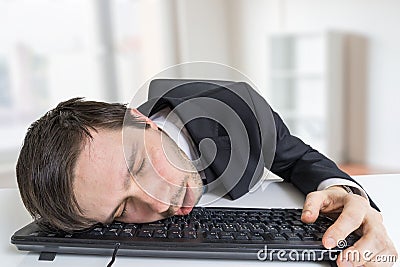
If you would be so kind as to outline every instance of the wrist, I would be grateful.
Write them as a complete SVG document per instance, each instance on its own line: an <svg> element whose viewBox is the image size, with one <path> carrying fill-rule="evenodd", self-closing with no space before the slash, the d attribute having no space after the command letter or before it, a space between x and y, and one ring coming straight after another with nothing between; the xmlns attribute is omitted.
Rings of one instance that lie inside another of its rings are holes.
<svg viewBox="0 0 400 267"><path fill-rule="evenodd" d="M326 189L327 190L332 190L337 192L343 195L345 195L353 192L351 190L349 187L340 185L335 185L333 186L332 186Z"/></svg>

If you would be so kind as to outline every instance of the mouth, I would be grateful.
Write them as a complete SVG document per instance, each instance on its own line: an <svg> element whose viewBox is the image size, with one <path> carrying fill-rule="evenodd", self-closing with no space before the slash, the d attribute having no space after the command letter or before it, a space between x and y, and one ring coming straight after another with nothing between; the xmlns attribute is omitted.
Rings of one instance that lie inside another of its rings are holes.
<svg viewBox="0 0 400 267"><path fill-rule="evenodd" d="M177 211L175 215L185 215L189 214L192 210L195 203L194 202L194 195L192 190L190 187L186 186L186 189L184 198L181 206Z"/></svg>

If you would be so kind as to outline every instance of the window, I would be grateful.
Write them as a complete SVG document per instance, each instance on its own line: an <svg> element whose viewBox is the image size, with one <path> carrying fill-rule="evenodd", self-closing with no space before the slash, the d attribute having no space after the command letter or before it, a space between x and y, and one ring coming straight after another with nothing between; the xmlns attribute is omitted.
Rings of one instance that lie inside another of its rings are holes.
<svg viewBox="0 0 400 267"><path fill-rule="evenodd" d="M0 0L0 158L0 166L5 163L14 165L25 133L30 123L61 101L81 95L93 100L129 102L133 89L139 86L142 62L141 49L140 0L99 0L93 1L71 0Z"/></svg>

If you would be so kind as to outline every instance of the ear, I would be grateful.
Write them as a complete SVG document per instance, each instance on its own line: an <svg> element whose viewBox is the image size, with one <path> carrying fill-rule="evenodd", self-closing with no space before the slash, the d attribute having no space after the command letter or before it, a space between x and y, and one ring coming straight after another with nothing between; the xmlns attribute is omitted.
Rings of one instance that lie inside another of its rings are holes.
<svg viewBox="0 0 400 267"><path fill-rule="evenodd" d="M131 114L137 117L141 120L145 121L146 124L150 125L150 127L154 130L158 130L158 126L149 118L141 113L141 112L134 108L131 108L130 110Z"/></svg>

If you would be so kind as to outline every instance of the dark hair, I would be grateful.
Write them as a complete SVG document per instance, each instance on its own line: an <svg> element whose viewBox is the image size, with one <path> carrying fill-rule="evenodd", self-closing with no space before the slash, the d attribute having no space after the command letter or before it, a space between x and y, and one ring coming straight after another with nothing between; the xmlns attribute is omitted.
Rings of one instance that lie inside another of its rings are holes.
<svg viewBox="0 0 400 267"><path fill-rule="evenodd" d="M44 229L70 232L90 227L97 222L84 217L75 197L73 190L74 170L77 159L86 142L91 138L90 130L96 131L101 129L122 130L125 114L127 109L126 105L115 103L108 103L92 101L85 101L81 98L73 98L59 104L30 126L25 137L16 167L17 181L23 203L32 216ZM138 125L143 124L137 121Z"/></svg>

